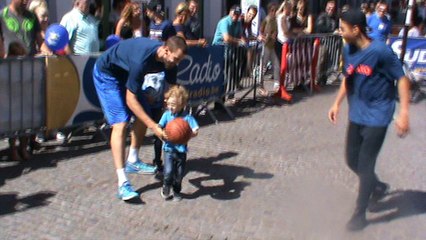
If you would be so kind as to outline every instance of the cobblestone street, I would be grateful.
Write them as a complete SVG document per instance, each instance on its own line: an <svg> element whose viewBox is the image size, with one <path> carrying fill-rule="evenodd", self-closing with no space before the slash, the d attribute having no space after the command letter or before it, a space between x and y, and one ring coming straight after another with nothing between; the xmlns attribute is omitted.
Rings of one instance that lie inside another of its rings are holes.
<svg viewBox="0 0 426 240"><path fill-rule="evenodd" d="M130 180L141 195L141 202L126 203L116 198L117 183L109 148L103 141L84 144L75 143L37 153L32 161L19 163L3 159L0 163L0 239L242 239L381 239L426 239L426 99L410 106L411 132L405 139L397 138L393 124L389 129L376 168L379 177L391 185L391 193L368 215L369 225L362 232L352 233L345 231L345 225L353 210L358 186L357 178L344 163L344 143L347 120L347 105L343 106L337 126L330 124L327 118L327 113L337 91L336 86L329 86L311 96L303 92L296 92L294 102L273 104L262 100L254 105L247 101L230 108L237 118L230 120L225 114L218 114L219 124L214 124L207 115L199 118L201 127L199 136L190 141L187 168L188 172L183 181L183 198L181 202L164 201L160 195L161 182L151 175L131 175ZM139 155L147 163L152 161L153 149L149 136Z"/></svg>

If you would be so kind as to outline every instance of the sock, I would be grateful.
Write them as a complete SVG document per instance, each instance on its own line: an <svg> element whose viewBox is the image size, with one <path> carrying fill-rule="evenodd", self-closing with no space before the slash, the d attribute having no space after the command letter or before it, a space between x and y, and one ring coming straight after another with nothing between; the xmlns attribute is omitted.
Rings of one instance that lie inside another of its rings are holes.
<svg viewBox="0 0 426 240"><path fill-rule="evenodd" d="M138 155L138 151L140 150L135 148L131 147L129 148L129 152L127 160L128 162L133 163L137 162L139 160Z"/></svg>
<svg viewBox="0 0 426 240"><path fill-rule="evenodd" d="M122 169L117 169L116 171L118 178L118 185L119 187L122 186L123 183L127 181L128 181L127 177L125 173L124 168L120 168Z"/></svg>

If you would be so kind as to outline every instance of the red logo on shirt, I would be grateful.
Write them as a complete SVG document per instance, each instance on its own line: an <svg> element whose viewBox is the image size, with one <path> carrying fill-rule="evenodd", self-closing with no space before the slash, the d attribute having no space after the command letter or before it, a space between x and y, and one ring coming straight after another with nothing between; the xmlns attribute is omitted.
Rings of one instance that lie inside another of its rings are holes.
<svg viewBox="0 0 426 240"><path fill-rule="evenodd" d="M373 71L371 67L367 65L361 64L356 69L356 73L361 74L367 76L371 76ZM346 70L346 71L348 75L352 75L353 74L355 70L353 65L351 64L349 64Z"/></svg>

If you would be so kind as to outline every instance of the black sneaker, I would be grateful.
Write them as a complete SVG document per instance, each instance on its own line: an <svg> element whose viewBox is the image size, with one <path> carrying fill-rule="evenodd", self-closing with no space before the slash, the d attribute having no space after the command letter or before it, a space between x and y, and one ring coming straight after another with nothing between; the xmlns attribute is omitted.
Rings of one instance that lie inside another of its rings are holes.
<svg viewBox="0 0 426 240"><path fill-rule="evenodd" d="M166 200L171 198L172 196L170 192L170 186L164 185L163 186L161 190L161 196L164 197L162 198Z"/></svg>
<svg viewBox="0 0 426 240"><path fill-rule="evenodd" d="M367 220L366 219L365 213L355 212L354 214L349 221L346 226L346 229L349 231L359 231L365 228L368 224Z"/></svg>
<svg viewBox="0 0 426 240"><path fill-rule="evenodd" d="M174 192L173 193L173 201L178 202L182 200L182 197L180 193Z"/></svg>
<svg viewBox="0 0 426 240"><path fill-rule="evenodd" d="M389 187L389 185L383 182L378 181L371 195L371 201L374 203L380 200L385 197L388 193Z"/></svg>

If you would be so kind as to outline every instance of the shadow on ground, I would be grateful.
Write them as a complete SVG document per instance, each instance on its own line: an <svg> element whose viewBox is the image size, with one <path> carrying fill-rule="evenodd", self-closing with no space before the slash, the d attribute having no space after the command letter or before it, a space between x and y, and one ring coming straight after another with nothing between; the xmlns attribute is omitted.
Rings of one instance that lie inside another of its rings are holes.
<svg viewBox="0 0 426 240"><path fill-rule="evenodd" d="M400 190L389 193L382 201L380 201L376 204L369 210L372 212L378 213L385 212L382 216L370 220L371 223L380 223L392 221L401 218L422 214L426 213L426 192L419 191L413 190Z"/></svg>
<svg viewBox="0 0 426 240"><path fill-rule="evenodd" d="M269 173L256 173L253 169L243 166L223 164L217 162L234 157L239 154L235 152L225 152L213 157L192 159L187 162L187 166L186 173L193 172L204 174L203 176L194 178L188 180L191 185L196 188L196 191L192 193L182 193L182 197L185 199L195 199L199 197L207 195L218 200L230 200L239 198L242 191L251 184L245 181L237 180L238 177L253 179L268 179L273 177L273 175ZM162 185L161 178L160 181L147 185L137 190L137 192L141 194L148 191L161 188Z"/></svg>
<svg viewBox="0 0 426 240"><path fill-rule="evenodd" d="M226 152L218 155L219 156L204 158L200 158L192 160L188 163L188 172L193 172L202 173L204 176L189 179L189 183L197 189L194 193L182 195L184 198L193 199L203 196L208 195L217 200L232 200L240 197L242 191L252 183L242 180L236 180L240 177L251 179L268 179L273 177L273 175L269 173L259 173L248 167L235 165L222 164L218 162L228 158L232 158L238 154L234 152Z"/></svg>
<svg viewBox="0 0 426 240"><path fill-rule="evenodd" d="M31 195L26 196L22 197L18 197L19 193L16 192L0 193L0 216L17 212L22 212L34 208L50 205L50 201L48 199L56 195L56 192L48 191L41 191L43 192L38 192Z"/></svg>

